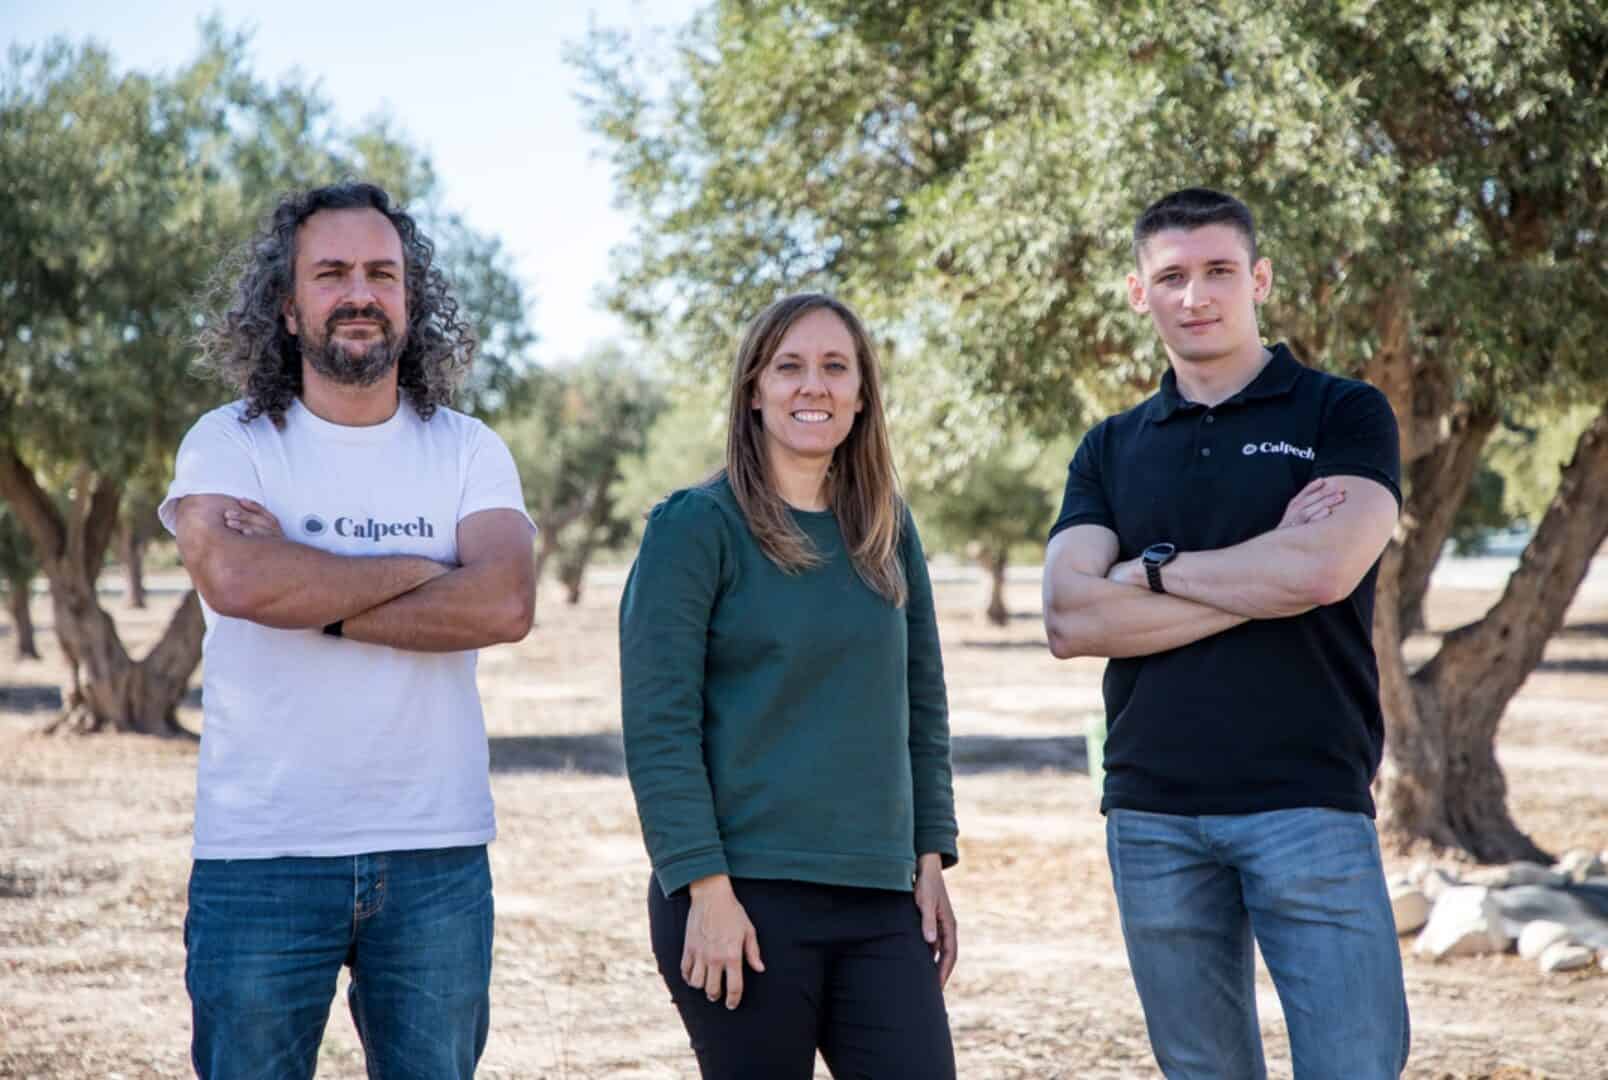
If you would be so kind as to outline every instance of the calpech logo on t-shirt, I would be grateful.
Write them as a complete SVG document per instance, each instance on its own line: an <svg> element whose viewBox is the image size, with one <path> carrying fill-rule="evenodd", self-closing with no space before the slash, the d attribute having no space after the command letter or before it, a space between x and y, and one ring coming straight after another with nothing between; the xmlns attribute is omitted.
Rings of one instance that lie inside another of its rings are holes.
<svg viewBox="0 0 1608 1080"><path fill-rule="evenodd" d="M336 536L363 539L378 542L389 537L402 536L417 538L434 538L434 527L423 515L412 521L377 521L371 517L361 520L346 516L336 516L332 527L317 515L308 515L302 522L303 530L310 535L319 536L332 529Z"/></svg>
<svg viewBox="0 0 1608 1080"><path fill-rule="evenodd" d="M1243 456L1251 456L1258 453L1291 455L1311 461L1315 456L1313 448L1301 448L1282 441L1276 442L1246 442L1242 449Z"/></svg>

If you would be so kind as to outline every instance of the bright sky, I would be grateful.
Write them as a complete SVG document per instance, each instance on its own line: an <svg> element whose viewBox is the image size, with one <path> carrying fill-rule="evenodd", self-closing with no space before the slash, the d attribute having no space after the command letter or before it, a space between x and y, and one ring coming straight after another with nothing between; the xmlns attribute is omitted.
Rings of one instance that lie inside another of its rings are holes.
<svg viewBox="0 0 1608 1080"><path fill-rule="evenodd" d="M461 212L475 228L500 237L534 303L531 320L541 337L535 356L545 362L573 358L592 343L625 334L622 325L595 302L596 288L607 279L609 249L628 238L627 220L612 208L611 178L598 140L585 129L575 97L580 78L563 60L564 45L582 39L591 20L608 27L680 25L704 4L704 0L553 0L522 3L450 3L398 0L378 6L292 0L251 3L234 0L0 0L0 48L36 44L58 34L101 42L124 68L155 70L176 67L195 55L198 22L215 11L230 28L252 28L252 70L270 82L297 70L318 82L344 128L383 111L391 115L411 142L429 153L442 184L442 206Z"/></svg>

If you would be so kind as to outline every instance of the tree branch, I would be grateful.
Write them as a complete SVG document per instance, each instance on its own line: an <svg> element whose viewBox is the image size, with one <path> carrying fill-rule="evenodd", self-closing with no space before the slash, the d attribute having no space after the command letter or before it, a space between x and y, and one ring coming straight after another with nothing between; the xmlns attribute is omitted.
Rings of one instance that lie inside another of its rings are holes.
<svg viewBox="0 0 1608 1080"><path fill-rule="evenodd" d="M42 564L59 560L64 553L66 542L66 525L49 495L39 485L32 471L11 446L0 450L0 495L13 507L34 545L36 555Z"/></svg>
<svg viewBox="0 0 1608 1080"><path fill-rule="evenodd" d="M1557 491L1499 601L1480 621L1447 633L1439 653L1414 676L1414 680L1437 685L1449 706L1498 717L1541 658L1547 641L1557 632L1593 557L1608 535L1608 486L1600 479L1608 473L1608 406L1608 401L1579 437L1573 459L1564 467ZM1462 678L1470 672L1479 673L1475 679Z"/></svg>

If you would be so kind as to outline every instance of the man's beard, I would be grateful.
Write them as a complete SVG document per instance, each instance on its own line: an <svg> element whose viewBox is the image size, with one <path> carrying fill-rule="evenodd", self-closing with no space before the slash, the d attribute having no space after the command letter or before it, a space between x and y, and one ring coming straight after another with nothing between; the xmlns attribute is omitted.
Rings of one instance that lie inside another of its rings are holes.
<svg viewBox="0 0 1608 1080"><path fill-rule="evenodd" d="M361 308L349 305L339 307L332 311L320 335L309 334L302 346L302 355L315 371L334 382L351 386L370 386L384 378L396 364L405 346L405 337L399 336L383 310L374 304ZM373 320L380 328L380 339L364 344L339 342L335 336L336 323L355 319ZM298 312L298 322L307 325Z"/></svg>

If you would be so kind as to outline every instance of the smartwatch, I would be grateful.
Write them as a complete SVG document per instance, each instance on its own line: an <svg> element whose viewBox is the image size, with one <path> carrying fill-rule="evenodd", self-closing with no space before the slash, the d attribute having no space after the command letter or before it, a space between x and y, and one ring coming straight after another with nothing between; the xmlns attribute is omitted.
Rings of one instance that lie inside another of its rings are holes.
<svg viewBox="0 0 1608 1080"><path fill-rule="evenodd" d="M1160 573L1161 568L1175 559L1178 553L1176 545L1166 542L1159 542L1151 545L1144 550L1141 557L1145 570L1149 588L1155 593L1165 593Z"/></svg>

